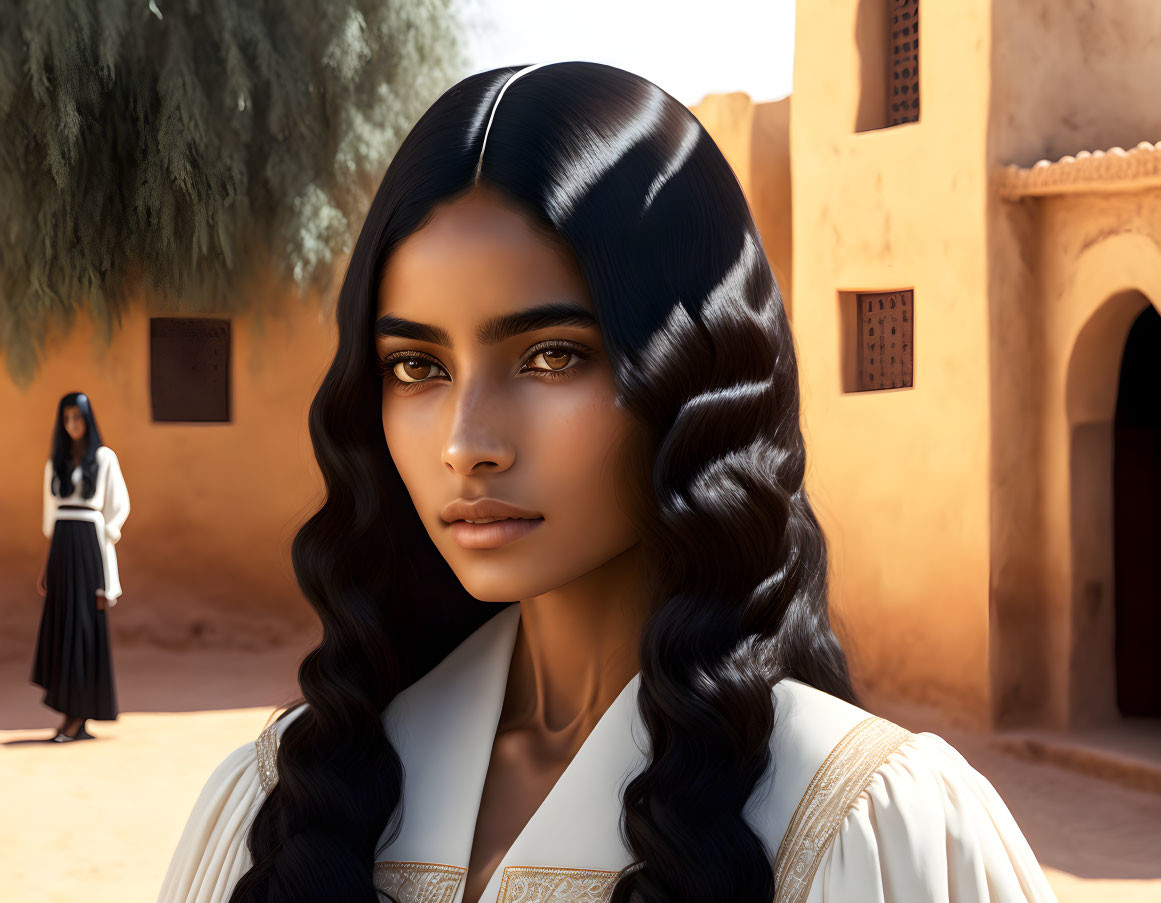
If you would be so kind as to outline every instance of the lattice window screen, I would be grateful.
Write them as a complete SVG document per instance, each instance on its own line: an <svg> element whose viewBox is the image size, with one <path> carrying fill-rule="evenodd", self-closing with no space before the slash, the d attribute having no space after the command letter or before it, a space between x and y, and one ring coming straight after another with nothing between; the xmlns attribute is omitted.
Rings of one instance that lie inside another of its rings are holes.
<svg viewBox="0 0 1161 903"><path fill-rule="evenodd" d="M919 17L918 0L891 0L891 52L889 56L891 76L888 100L888 121L891 125L919 121Z"/></svg>
<svg viewBox="0 0 1161 903"><path fill-rule="evenodd" d="M152 318L150 322L150 380L152 415L154 421L171 422L221 422L230 420L230 320L216 318Z"/></svg>
<svg viewBox="0 0 1161 903"><path fill-rule="evenodd" d="M857 295L859 319L858 391L907 387L913 386L913 334L914 312L913 289L883 293L861 293Z"/></svg>

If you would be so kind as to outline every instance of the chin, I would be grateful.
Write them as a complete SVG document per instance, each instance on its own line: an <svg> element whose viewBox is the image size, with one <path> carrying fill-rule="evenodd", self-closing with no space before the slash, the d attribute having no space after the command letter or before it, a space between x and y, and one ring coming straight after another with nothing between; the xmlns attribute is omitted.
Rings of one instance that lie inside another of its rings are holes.
<svg viewBox="0 0 1161 903"><path fill-rule="evenodd" d="M502 576L491 578L472 577L466 575L459 578L461 583L469 594L480 602L489 603L507 603L537 596L554 588L560 583L549 585L534 584L526 580Z"/></svg>
<svg viewBox="0 0 1161 903"><path fill-rule="evenodd" d="M569 575L556 569L535 573L535 562L525 559L514 558L505 562L475 562L468 564L453 565L453 570L465 590L478 601L490 603L506 603L535 597L547 593L569 582Z"/></svg>
<svg viewBox="0 0 1161 903"><path fill-rule="evenodd" d="M452 558L449 563L464 589L478 601L504 603L535 598L552 592L568 585L608 561L608 557L601 555L593 562L582 559L567 562L541 554L529 556L515 556L505 561L498 560L466 562Z"/></svg>

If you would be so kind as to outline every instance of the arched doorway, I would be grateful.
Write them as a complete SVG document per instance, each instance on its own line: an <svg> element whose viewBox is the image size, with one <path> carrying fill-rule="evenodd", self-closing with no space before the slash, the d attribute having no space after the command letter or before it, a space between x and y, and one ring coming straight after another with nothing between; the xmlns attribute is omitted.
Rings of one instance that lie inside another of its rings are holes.
<svg viewBox="0 0 1161 903"><path fill-rule="evenodd" d="M1093 310L1078 334L1069 360L1067 394L1069 429L1069 561L1070 599L1067 724L1074 728L1114 723L1123 716L1118 699L1118 684L1129 686L1151 678L1133 643L1118 656L1118 618L1129 615L1119 633L1146 620L1151 603L1135 601L1147 597L1149 576L1136 546L1152 532L1142 524L1155 522L1159 512L1147 513L1148 505L1135 506L1133 481L1140 468L1135 462L1140 440L1127 431L1121 444L1120 469L1116 464L1118 411L1124 407L1124 425L1143 422L1151 391L1148 358L1158 359L1156 350L1149 351L1150 312L1157 313L1147 294L1130 288L1113 294ZM1141 589L1125 594L1126 604L1119 604L1120 589L1135 582ZM1125 562L1126 571L1118 580L1117 561ZM1145 323L1130 342L1130 333L1138 322ZM1119 679L1123 658L1127 663L1123 681ZM1118 509L1124 521L1118 529ZM1158 640L1149 648L1158 650Z"/></svg>
<svg viewBox="0 0 1161 903"><path fill-rule="evenodd" d="M1033 526L1034 553L1022 584L1019 573L996 582L1004 593L997 608L1007 619L995 645L1017 666L999 674L997 707L1025 691L1024 722L1073 731L1124 727L1117 699L1117 593L1115 525L1116 467L1114 463L1118 401L1130 332L1138 321L1151 322L1151 311L1161 312L1161 244L1146 235L1122 231L1092 244L1077 257L1069 255L1053 262L1066 276L1044 321L1045 394L1041 402L1033 392L1029 410L1042 409L1043 434L1031 426L1029 473L1034 474L1025 522ZM1011 493L995 493L999 515L1022 514L1019 505L1002 503ZM1161 360L1161 350L1142 347L1141 364L1148 373L1148 359ZM1131 398L1148 407L1149 388L1119 404L1133 406ZM1136 378L1126 375L1123 389L1132 394ZM1157 639L1150 657L1161 655L1161 639ZM1019 429L1024 425L1016 419L1002 427ZM1133 334L1135 350L1146 327ZM1032 626L1021 630L1018 615ZM1028 690L1011 678L1024 679ZM1015 716L1007 724L1021 723Z"/></svg>
<svg viewBox="0 0 1161 903"><path fill-rule="evenodd" d="M1121 715L1161 717L1161 314L1150 304L1134 320L1125 342L1117 389L1113 459L1115 658L1116 704Z"/></svg>

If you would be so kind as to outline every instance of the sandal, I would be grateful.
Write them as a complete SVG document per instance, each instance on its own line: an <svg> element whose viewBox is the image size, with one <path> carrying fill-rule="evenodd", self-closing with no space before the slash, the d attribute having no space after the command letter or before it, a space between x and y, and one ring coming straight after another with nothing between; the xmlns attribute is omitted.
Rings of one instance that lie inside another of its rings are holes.
<svg viewBox="0 0 1161 903"><path fill-rule="evenodd" d="M92 735L88 734L84 729L85 719L79 719L75 735L69 735L64 733L63 729L58 729L55 735L51 738L50 742L62 743L66 742L70 742L81 739L93 739Z"/></svg>

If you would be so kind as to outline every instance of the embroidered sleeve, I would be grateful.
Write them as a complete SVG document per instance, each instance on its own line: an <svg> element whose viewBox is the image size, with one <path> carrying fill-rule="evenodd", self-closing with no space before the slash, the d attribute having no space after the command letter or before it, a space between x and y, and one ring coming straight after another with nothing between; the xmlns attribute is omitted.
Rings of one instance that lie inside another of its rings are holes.
<svg viewBox="0 0 1161 903"><path fill-rule="evenodd" d="M278 783L277 758L282 732L300 715L307 709L306 703L302 703L265 728L258 737L253 745L260 784L264 793L268 795Z"/></svg>
<svg viewBox="0 0 1161 903"><path fill-rule="evenodd" d="M870 781L874 773L890 755L912 736L908 731L882 718L871 716L853 727L832 750L817 771L799 802L781 842L775 861L776 903L800 903L806 899L815 874L849 809Z"/></svg>
<svg viewBox="0 0 1161 903"><path fill-rule="evenodd" d="M870 903L905 903L916 900L942 900L948 903L1055 903L1056 898L1019 827L992 785L943 739L932 733L909 734L892 725L896 732L882 728L876 751L861 757L849 781L839 783L843 811L837 824L828 818L829 831L816 836L820 845L808 855L809 842L796 850L801 856L787 861L783 878L787 897L780 886L777 899L803 900L807 903L833 903L856 899ZM794 867L805 862L810 869L795 874ZM866 767L877 758L880 762L868 772ZM806 886L795 883L800 875Z"/></svg>
<svg viewBox="0 0 1161 903"><path fill-rule="evenodd" d="M277 766L277 752L280 738L277 728L277 721L263 730L255 742L256 758L260 783L263 791L268 796L278 781Z"/></svg>

